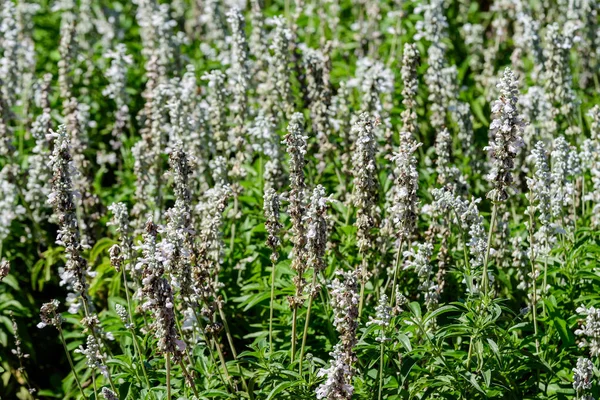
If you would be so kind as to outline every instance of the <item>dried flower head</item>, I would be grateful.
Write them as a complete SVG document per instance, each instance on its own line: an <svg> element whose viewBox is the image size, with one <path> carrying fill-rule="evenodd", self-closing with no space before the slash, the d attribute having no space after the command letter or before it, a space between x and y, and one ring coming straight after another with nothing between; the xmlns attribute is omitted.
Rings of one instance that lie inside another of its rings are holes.
<svg viewBox="0 0 600 400"><path fill-rule="evenodd" d="M62 323L62 319L61 315L57 312L60 302L54 299L49 302L42 305L40 309L40 316L41 322L37 324L37 327L41 329L49 325L60 329Z"/></svg>

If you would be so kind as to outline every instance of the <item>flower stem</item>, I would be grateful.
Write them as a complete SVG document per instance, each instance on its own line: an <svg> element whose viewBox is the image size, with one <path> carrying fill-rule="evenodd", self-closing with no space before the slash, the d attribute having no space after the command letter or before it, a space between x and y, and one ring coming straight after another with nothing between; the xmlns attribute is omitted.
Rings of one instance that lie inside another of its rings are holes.
<svg viewBox="0 0 600 400"><path fill-rule="evenodd" d="M533 212L533 208L530 207L529 218L530 251L530 257L532 280L532 313L534 328L534 334L536 338L536 353L540 354L539 353L539 341L537 337L538 333L537 320L537 280L535 264L534 242L533 223L534 225ZM532 194L530 191L530 197Z"/></svg>
<svg viewBox="0 0 600 400"><path fill-rule="evenodd" d="M134 327L134 323L132 313L133 309L131 303L130 296L128 288L128 283L125 269L123 269L122 272L127 302L130 325L130 333L131 331L134 347L134 348L139 358L146 385L149 390L151 389L145 366L144 359L140 348L137 339Z"/></svg>
<svg viewBox="0 0 600 400"><path fill-rule="evenodd" d="M291 363L293 363L295 358L296 347L297 315L297 311L298 307L294 306L293 310L292 321L292 327L291 348Z"/></svg>
<svg viewBox="0 0 600 400"><path fill-rule="evenodd" d="M483 269L482 283L484 296L487 298L488 294L488 264L491 245L494 227L496 221L497 215L497 203L493 201L492 215L488 234L487 245L484 262Z"/></svg>
<svg viewBox="0 0 600 400"><path fill-rule="evenodd" d="M73 373L74 378L83 398L85 399L86 397L80 382L76 373L76 371L71 357L68 349L66 343L60 324L57 328L62 343L68 360L70 366Z"/></svg>
<svg viewBox="0 0 600 400"><path fill-rule="evenodd" d="M401 254L402 254L403 240L400 240L400 241L396 255L394 266L394 273L393 280L390 297L390 304L394 304L397 281ZM384 290L385 292L387 289L387 282Z"/></svg>
<svg viewBox="0 0 600 400"><path fill-rule="evenodd" d="M270 303L269 331L269 352L271 359L273 352L273 323L274 311L275 289L275 281L276 275L275 262L272 262L271 280Z"/></svg>
<svg viewBox="0 0 600 400"><path fill-rule="evenodd" d="M198 392L195 386L195 384L191 376L188 372L182 359L180 359L179 362L180 365L186 378L187 378L196 398L199 399L200 397Z"/></svg>
<svg viewBox="0 0 600 400"><path fill-rule="evenodd" d="M308 329L310 321L311 312L313 300L315 294L316 288L317 277L316 272L311 286L311 291L309 297L305 323L301 347L299 359L299 373L302 374L302 366L303 358L307 337Z"/></svg>
<svg viewBox="0 0 600 400"><path fill-rule="evenodd" d="M378 400L382 400L383 377L384 357L384 340L382 340L380 344L380 358L379 379L379 383Z"/></svg>
<svg viewBox="0 0 600 400"><path fill-rule="evenodd" d="M166 376L167 396L167 400L171 400L171 391L170 378L171 372L170 353L166 351Z"/></svg>

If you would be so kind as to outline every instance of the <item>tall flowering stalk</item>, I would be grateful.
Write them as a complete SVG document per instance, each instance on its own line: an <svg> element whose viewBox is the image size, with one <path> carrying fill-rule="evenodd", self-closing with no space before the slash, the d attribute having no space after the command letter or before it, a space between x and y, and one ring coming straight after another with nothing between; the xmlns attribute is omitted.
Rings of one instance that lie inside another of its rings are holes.
<svg viewBox="0 0 600 400"><path fill-rule="evenodd" d="M232 99L230 103L230 113L233 117L233 125L230 131L230 137L229 141L234 144L234 159L230 174L235 179L245 176L245 170L243 165L248 155L246 136L247 128L245 124L248 116L248 92L250 88L250 76L248 54L248 45L245 33L245 20L240 10L234 7L227 15L227 20L230 25L232 33L231 52L231 66L227 71ZM237 208L237 199L238 193L241 189L238 184L234 181L234 207ZM235 218L237 218L237 209L232 211ZM232 231L236 224L235 222L232 226ZM233 230L232 237L236 234Z"/></svg>
<svg viewBox="0 0 600 400"><path fill-rule="evenodd" d="M401 73L404 86L402 92L403 99L402 102L405 108L401 114L403 123L400 140L405 142L410 138L416 141L417 128L416 99L418 87L418 82L417 69L420 59L420 53L415 44L405 43L404 49Z"/></svg>
<svg viewBox="0 0 600 400"><path fill-rule="evenodd" d="M293 249L293 256L291 268L297 273L293 279L296 290L294 296L289 296L288 300L293 311L291 355L292 362L295 358L296 344L297 314L298 309L303 303L303 294L305 285L304 274L307 268L306 240L307 242L305 221L306 209L305 193L306 189L304 170L307 147L307 138L304 134L304 119L302 113L294 113L288 127L288 133L284 138L286 149L290 157L289 165L290 189L288 196L289 204L288 213L292 221Z"/></svg>
<svg viewBox="0 0 600 400"><path fill-rule="evenodd" d="M238 357L223 309L223 301L220 291L223 285L219 280L219 276L224 255L223 228L223 213L228 203L232 193L230 186L226 183L225 160L221 157L217 157L216 162L212 165L215 184L211 189L207 190L201 202L196 206L195 211L198 218L198 238L195 253L196 262L193 267L193 280L198 301L202 303L201 315L210 321L204 329L205 333L213 338L227 379L230 379L223 353L217 340L218 335L224 328L231 352L234 358ZM247 388L245 379L242 375L242 384ZM217 312L221 322L217 320L215 312ZM196 318L200 324L200 318L196 314Z"/></svg>
<svg viewBox="0 0 600 400"><path fill-rule="evenodd" d="M552 218L551 207L551 195L550 191L551 179L546 151L542 142L537 142L531 154L535 168L533 177L527 179L529 190L528 198L530 203L529 210L530 252L529 257L531 265L532 297L532 313L534 325L534 332L537 336L538 331L537 324L537 303L538 297L537 280L539 276L539 271L536 265L537 258L541 256L547 260L548 255L555 240L555 233L556 229L551 222ZM534 217L536 212L538 213L539 228L535 230L535 221ZM539 343L536 338L536 348L539 352ZM544 275L546 275L547 261L545 263Z"/></svg>
<svg viewBox="0 0 600 400"><path fill-rule="evenodd" d="M228 94L225 85L225 76L220 70L213 70L203 75L202 79L208 82L208 112L210 132L213 138L217 154L224 156L228 156L232 145L229 139L226 128L226 101Z"/></svg>
<svg viewBox="0 0 600 400"><path fill-rule="evenodd" d="M73 167L69 140L65 126L60 125L58 132L52 133L54 140L54 149L49 162L53 172L52 185L52 190L47 201L54 206L54 213L58 221L59 228L57 235L56 244L64 247L67 258L65 266L61 273L61 282L74 292L72 296L67 296L71 301L71 311L75 312L83 305L85 316L82 321L83 325L90 330L93 343L98 344L99 322L98 317L92 314L92 306L88 291L87 277L89 274L87 261L83 256L84 247L81 241L80 230L76 213L75 196L79 194L74 189L72 177L76 171ZM114 390L110 371L106 368L105 376ZM101 359L101 363L105 364Z"/></svg>
<svg viewBox="0 0 600 400"><path fill-rule="evenodd" d="M475 153L473 123L473 117L468 103L464 102L457 102L457 103L452 110L453 117L458 127L457 137L461 144L462 152L463 156L467 157L472 165L472 169L476 170L477 160Z"/></svg>
<svg viewBox="0 0 600 400"><path fill-rule="evenodd" d="M309 291L309 296L302 342L299 359L299 368L301 374L302 372L302 364L310 320L313 301L321 289L318 281L319 275L326 269L326 263L324 258L327 246L327 223L326 216L328 199L325 195L325 188L319 184L314 190L310 201L310 205L306 216L307 222L307 267L312 268L313 272L311 287Z"/></svg>
<svg viewBox="0 0 600 400"><path fill-rule="evenodd" d="M488 176L494 187L486 196L493 201L493 207L489 233L487 250L484 262L483 276L482 280L484 295L487 296L488 290L488 261L492 235L497 215L497 203L506 201L508 197L507 188L511 186L513 179L512 172L514 165L514 160L523 142L521 135L523 131L524 123L518 111L518 90L516 77L509 67L505 69L503 77L497 86L501 94L499 99L494 104L492 108L494 118L490 126L490 144L484 149L489 151L492 159L492 168Z"/></svg>
<svg viewBox="0 0 600 400"><path fill-rule="evenodd" d="M369 275L367 269L370 252L375 246L375 238L372 230L378 225L377 204L379 193L379 183L377 179L376 150L376 141L374 133L376 122L370 118L368 113L362 113L359 117L352 129L357 137L356 146L353 157L353 175L354 181L353 204L357 211L356 221L357 231L357 243L359 252L362 256L362 260L358 275L361 283L359 315L362 311L365 285Z"/></svg>
<svg viewBox="0 0 600 400"><path fill-rule="evenodd" d="M443 0L430 0L429 2L418 7L415 11L423 14L423 21L418 21L416 27L418 32L415 36L415 40L425 39L431 43L427 50L428 56L428 67L425 79L429 92L428 100L431 102L431 124L433 129L438 130L442 128L445 124L446 116L446 110L450 100L455 94L450 89L454 83L448 80L451 76L446 72L446 46L442 39L447 38L448 21L444 14L445 8Z"/></svg>
<svg viewBox="0 0 600 400"><path fill-rule="evenodd" d="M269 350L272 355L273 347L272 341L273 333L273 318L275 294L276 263L279 257L278 248L281 243L279 236L282 225L279 220L280 216L280 198L276 191L272 188L266 188L264 195L264 204L265 226L268 233L268 237L266 243L271 250L271 254L270 258L272 271L271 272L270 312L269 323Z"/></svg>
<svg viewBox="0 0 600 400"><path fill-rule="evenodd" d="M408 243L417 223L418 201L417 193L419 185L418 181L419 177L417 166L417 160L414 154L421 144L413 141L411 136L407 135L402 138L398 152L394 154L391 160L394 164L394 182L391 190L391 205L389 208L389 223L391 223L393 237L398 241L398 246L395 260L393 268L393 276L391 298L393 303L395 294L398 272L403 244Z"/></svg>
<svg viewBox="0 0 600 400"><path fill-rule="evenodd" d="M233 100L230 104L230 109L233 116L236 126L243 126L246 116L248 104L247 103L247 94L250 82L250 75L248 63L248 45L245 33L245 21L241 11L237 8L232 8L227 14L227 21L229 24L232 32L231 43L231 65L227 72L229 77L231 91Z"/></svg>
<svg viewBox="0 0 600 400"><path fill-rule="evenodd" d="M25 213L25 208L18 204L18 197L19 191L17 182L15 182L18 171L16 164L6 164L0 171L0 257L2 253L3 243L10 233L11 223Z"/></svg>
<svg viewBox="0 0 600 400"><path fill-rule="evenodd" d="M129 289L129 282L127 278L128 271L133 276L137 273L133 257L133 242L131 225L129 219L129 214L125 203L114 203L108 207L113 214L113 220L108 224L116 226L116 231L120 237L120 244L115 244L109 249L109 253L112 266L122 275L124 288L127 302L127 309L117 304L116 310L126 327L131 333L136 354L142 361L141 365L147 387L150 387L146 369L144 364L143 355L140 349L135 330L135 324L133 318L133 310Z"/></svg>
<svg viewBox="0 0 600 400"><path fill-rule="evenodd" d="M331 303L334 313L334 325L339 334L339 341L330 354L331 358L329 368L323 368L318 372L318 376L327 376L326 381L316 389L316 399L341 400L348 400L352 399L354 391L352 380L356 372L354 366L357 359L354 348L358 340L357 333L359 316L358 305L360 298L358 291L358 282L355 270L350 272L337 272L343 279L335 278L330 285Z"/></svg>
<svg viewBox="0 0 600 400"><path fill-rule="evenodd" d="M33 154L28 158L29 167L29 171L26 184L25 199L32 211L33 219L40 223L47 206L45 201L50 193L50 179L52 172L49 167L47 161L50 154L50 148L47 136L50 131L51 125L51 111L49 99L49 93L52 76L51 74L45 74L42 81L40 89L40 105L42 112L35 120L32 125L31 134L35 139L36 143L32 151Z"/></svg>
<svg viewBox="0 0 600 400"><path fill-rule="evenodd" d="M330 140L331 131L329 113L332 97L330 83L330 61L328 56L318 50L307 49L304 55L304 64L307 74L306 78L307 82L306 94L309 101L309 106L312 123L312 130L318 141L318 148L316 156L318 163L317 169L320 173L325 169L326 163L325 159L331 152L334 148Z"/></svg>
<svg viewBox="0 0 600 400"><path fill-rule="evenodd" d="M415 45L407 43L404 47L403 59L401 72L404 85L402 92L404 109L402 113L403 124L399 136L399 147L397 152L392 155L393 171L392 175L394 180L388 195L389 201L386 201L386 218L383 229L390 232L392 237L397 241L397 247L395 261L393 265L393 276L391 298L393 303L395 294L398 271L403 244L408 241L416 223L418 202L417 196L418 182L417 160L414 155L421 143L417 143L417 129L416 98L418 87L417 69L420 58L420 54ZM387 279L384 291L386 291L391 280Z"/></svg>
<svg viewBox="0 0 600 400"><path fill-rule="evenodd" d="M189 177L191 173L191 165L181 143L178 143L170 155L170 172L173 177L173 186L175 197L175 204L166 212L167 222L161 233L164 239L160 242L159 246L165 256L164 262L166 271L170 277L170 284L180 295L184 304L188 305L192 301L193 293L192 267L191 262L194 230L192 225L191 200L191 195L189 183Z"/></svg>
<svg viewBox="0 0 600 400"><path fill-rule="evenodd" d="M129 97L126 91L127 77L128 68L133 62L131 55L127 54L127 50L125 44L118 44L115 49L107 52L104 57L110 61L110 66L104 74L110 83L103 91L103 95L107 96L114 101L116 106L115 119L111 134L112 138L111 145L114 150L118 150L122 145L123 138L125 129L129 121L129 110L128 105Z"/></svg>
<svg viewBox="0 0 600 400"><path fill-rule="evenodd" d="M583 181L583 200L582 204L585 211L586 201L592 201L592 225L596 227L600 225L600 106L596 105L586 114L591 117L590 130L590 138L585 140L582 146L580 157L584 171L589 170L591 177L592 188L586 193L585 186L585 178Z"/></svg>
<svg viewBox="0 0 600 400"><path fill-rule="evenodd" d="M558 24L554 23L547 27L546 36L545 61L544 65L545 73L544 75L546 92L550 101L554 107L554 116L561 114L568 116L572 114L577 108L578 104L575 93L572 87L572 80L571 71L569 63L570 57L569 52L573 45L573 37L567 33L563 35L561 28Z"/></svg>
<svg viewBox="0 0 600 400"><path fill-rule="evenodd" d="M185 344L180 338L176 330L173 293L171 286L164 276L165 270L163 262L164 255L157 245L158 226L148 220L141 247L142 256L137 262L142 271L142 285L141 292L143 300L141 307L144 311L152 311L153 317L150 328L158 341L158 350L165 356L167 379L167 397L170 398L170 375L171 361L179 362L185 349Z"/></svg>
<svg viewBox="0 0 600 400"><path fill-rule="evenodd" d="M88 286L87 280L88 270L87 260L82 255L84 249L80 237L80 230L76 211L75 196L79 194L74 189L72 176L77 173L73 165L70 149L70 144L65 125L61 125L57 132L51 134L54 139L54 148L49 162L53 172L52 185L52 190L47 201L54 207L54 211L59 227L56 244L64 247L68 257L61 279L80 297L81 301L86 308L89 301L87 290Z"/></svg>
<svg viewBox="0 0 600 400"><path fill-rule="evenodd" d="M269 61L269 75L265 93L268 100L264 103L265 111L269 113L276 113L282 116L290 116L293 111L293 103L290 77L291 71L288 65L290 61L290 45L293 36L285 20L281 15L272 19L275 26L270 47L272 54Z"/></svg>
<svg viewBox="0 0 600 400"><path fill-rule="evenodd" d="M277 131L274 118L267 115L261 110L255 118L253 126L249 128L248 132L253 141L252 145L255 151L269 158L264 165L263 175L265 192L270 188L278 190L285 184L285 174L283 170L283 152L281 146L281 139Z"/></svg>
<svg viewBox="0 0 600 400"><path fill-rule="evenodd" d="M574 198L576 191L573 179L580 175L580 162L578 153L566 140L564 136L559 136L552 142L553 148L551 154L551 183L550 187L551 197L551 212L554 219L565 223L565 207L576 205ZM574 212L573 217L573 222L576 216Z"/></svg>

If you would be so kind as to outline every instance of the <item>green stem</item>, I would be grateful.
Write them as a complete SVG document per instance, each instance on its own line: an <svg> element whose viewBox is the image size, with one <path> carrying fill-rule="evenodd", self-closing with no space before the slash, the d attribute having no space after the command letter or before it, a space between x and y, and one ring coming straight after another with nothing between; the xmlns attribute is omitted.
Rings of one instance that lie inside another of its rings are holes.
<svg viewBox="0 0 600 400"><path fill-rule="evenodd" d="M167 400L171 400L171 384L170 380L171 370L170 353L166 351L166 376L167 396Z"/></svg>
<svg viewBox="0 0 600 400"><path fill-rule="evenodd" d="M359 320L362 314L362 310L364 305L364 300L365 286L365 282L364 278L365 277L361 278L360 295L359 307L358 312L358 313Z"/></svg>
<svg viewBox="0 0 600 400"><path fill-rule="evenodd" d="M466 367L467 371L469 370L471 358L472 356L473 338L473 336L470 336L470 339L468 353L466 363Z"/></svg>
<svg viewBox="0 0 600 400"><path fill-rule="evenodd" d="M379 383L378 400L382 400L383 379L384 356L384 340L382 340L380 344L380 356L379 377Z"/></svg>
<svg viewBox="0 0 600 400"><path fill-rule="evenodd" d="M83 398L85 399L86 397L80 382L77 375L73 362L71 357L63 334L62 329L59 324L57 328L63 347L73 374L74 378Z"/></svg>
<svg viewBox="0 0 600 400"><path fill-rule="evenodd" d="M225 376L229 384L235 392L235 388L233 388L233 387L226 363L222 350L215 338L213 338L214 343L221 363L223 367Z"/></svg>
<svg viewBox="0 0 600 400"><path fill-rule="evenodd" d="M192 307L201 332L204 337L206 343L206 347L208 348L211 359L214 363L214 352L213 354L211 343L216 345L218 348L218 345L215 340L209 341L205 328L199 315L195 307ZM224 380L222 374L217 367L217 372L221 381L222 381L225 386L229 386L229 383ZM226 367L224 364L224 368L226 371Z"/></svg>
<svg viewBox="0 0 600 400"><path fill-rule="evenodd" d="M291 363L293 363L295 358L296 346L296 341L297 319L297 311L298 307L294 306L293 310L292 323L292 327L291 348Z"/></svg>
<svg viewBox="0 0 600 400"><path fill-rule="evenodd" d="M151 389L147 373L145 366L144 358L141 351L133 326L130 330L133 339L134 347L139 358L140 358L140 362L145 381L146 384L149 390Z"/></svg>
<svg viewBox="0 0 600 400"><path fill-rule="evenodd" d="M497 213L497 203L493 201L493 207L491 220L488 234L487 245L484 261L483 271L482 282L484 297L488 297L488 265L489 257L494 226L496 221Z"/></svg>
<svg viewBox="0 0 600 400"><path fill-rule="evenodd" d="M221 320L222 320L228 342L234 358L237 359L237 352L234 345L232 336L230 332L226 318L221 305L220 302L217 305L217 306Z"/></svg>
<svg viewBox="0 0 600 400"><path fill-rule="evenodd" d="M218 301L217 306L221 320L222 320L226 335L233 356L237 361L238 357L238 354L236 350L234 345L232 336L224 313L220 302ZM241 380L245 390L248 391L248 387L242 371L240 366L238 363L238 368L240 375Z"/></svg>
<svg viewBox="0 0 600 400"><path fill-rule="evenodd" d="M314 294L315 296L317 277L316 272L311 286L311 291L309 295L309 298L303 335L300 353L299 360L299 373L302 374L302 366L303 358L307 337L308 330L310 321L311 311L313 302Z"/></svg>
<svg viewBox="0 0 600 400"><path fill-rule="evenodd" d="M195 384L191 376L188 372L182 360L180 358L179 363L180 365L186 378L187 378L196 398L199 399L200 397L195 385Z"/></svg>
<svg viewBox="0 0 600 400"><path fill-rule="evenodd" d="M275 289L275 281L276 275L275 262L272 262L271 280L270 303L269 331L269 350L270 358L272 358L273 352L273 325L274 311Z"/></svg>
<svg viewBox="0 0 600 400"><path fill-rule="evenodd" d="M132 309L128 287L128 283L125 269L123 269L122 272L125 290L128 307L128 311L130 324L130 333L131 331L134 347L134 348L140 360L141 367L148 390L152 389L151 388L145 367L144 358L138 343L134 327L135 326L132 315Z"/></svg>
<svg viewBox="0 0 600 400"><path fill-rule="evenodd" d="M544 261L543 283L543 285L542 292L544 296L544 298L546 298L547 294L547 278L548 260L548 256L545 256ZM544 316L546 315L546 309L544 301L542 301Z"/></svg>
<svg viewBox="0 0 600 400"><path fill-rule="evenodd" d="M536 353L540 354L539 353L539 346L537 320L537 281L535 263L534 245L533 222L534 224L533 215L533 209L534 208L530 207L529 224L530 246L530 258L532 278L532 313L534 328L534 334L536 338ZM532 194L530 191L530 197Z"/></svg>
<svg viewBox="0 0 600 400"><path fill-rule="evenodd" d="M107 372L106 376L107 376L110 385L113 392L117 393L117 391L112 380L111 374L110 370L106 364L104 360L102 362L106 368ZM85 315L88 320L90 320L90 314L88 308L87 300L86 296L82 293L81 296L84 309ZM95 327L91 325L90 330L97 344L100 345L101 342L99 340L96 334Z"/></svg>
<svg viewBox="0 0 600 400"><path fill-rule="evenodd" d="M233 195L234 199L234 203L233 214L231 230L230 247L230 257L231 255L232 257L234 248L236 231L236 223L238 208L238 197L237 192Z"/></svg>
<svg viewBox="0 0 600 400"><path fill-rule="evenodd" d="M93 390L95 398L96 399L98 399L97 387L96 386L95 370L93 370L92 373L92 382Z"/></svg>
<svg viewBox="0 0 600 400"><path fill-rule="evenodd" d="M401 238L397 251L394 266L394 271L393 280L390 298L390 304L394 304L398 273L400 262L400 258L402 251L403 244L403 240ZM388 283L386 283L386 285L383 292L387 291Z"/></svg>

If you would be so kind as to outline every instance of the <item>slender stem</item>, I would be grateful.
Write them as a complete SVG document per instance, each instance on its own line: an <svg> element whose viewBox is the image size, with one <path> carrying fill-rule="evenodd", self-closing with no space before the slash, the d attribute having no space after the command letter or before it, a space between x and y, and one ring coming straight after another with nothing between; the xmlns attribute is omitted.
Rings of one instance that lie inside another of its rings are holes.
<svg viewBox="0 0 600 400"><path fill-rule="evenodd" d="M493 207L491 220L488 234L487 245L484 262L483 271L482 282L484 297L488 297L488 264L491 245L494 227L496 221L497 213L497 203L493 201Z"/></svg>
<svg viewBox="0 0 600 400"><path fill-rule="evenodd" d="M213 341L209 341L208 337L201 319L195 307L193 307L193 310L200 329L204 338L206 343L206 347L208 348L211 359L214 363L214 352L213 354L211 343L216 345L216 341L212 340ZM229 386L229 384L224 380L222 375L218 368L217 367L217 372L220 378L224 385ZM224 368L226 371L226 367L224 364Z"/></svg>
<svg viewBox="0 0 600 400"><path fill-rule="evenodd" d="M576 190L574 190L573 193L572 197L573 209L573 221L574 225L573 236L573 240L575 243L575 238L577 227L577 209L576 194Z"/></svg>
<svg viewBox="0 0 600 400"><path fill-rule="evenodd" d="M269 350L270 358L272 358L273 350L273 323L274 311L275 289L275 281L276 275L275 262L272 262L271 280L270 303L269 331Z"/></svg>
<svg viewBox="0 0 600 400"><path fill-rule="evenodd" d="M62 343L70 366L75 380L78 387L81 393L83 398L85 399L86 397L80 382L77 375L73 362L68 349L66 343L62 330L62 329L59 324L57 328Z"/></svg>
<svg viewBox="0 0 600 400"><path fill-rule="evenodd" d="M468 353L466 363L466 367L467 371L469 370L471 358L472 356L473 341L473 337L471 334L469 345Z"/></svg>
<svg viewBox="0 0 600 400"><path fill-rule="evenodd" d="M225 359L221 348L216 340L216 338L213 338L218 355L221 363L223 367L225 376L230 386L233 386L231 382L231 378L229 374Z"/></svg>
<svg viewBox="0 0 600 400"><path fill-rule="evenodd" d="M236 222L238 210L238 196L237 191L233 194L234 202L233 214L231 230L230 247L230 255L233 255L234 246L235 242L236 228Z"/></svg>
<svg viewBox="0 0 600 400"><path fill-rule="evenodd" d="M131 326L130 331L132 335L134 347L139 358L146 385L147 385L148 389L151 389L145 366L144 358L141 351L134 329Z"/></svg>
<svg viewBox="0 0 600 400"><path fill-rule="evenodd" d="M92 370L92 382L95 399L98 399L97 387L96 386L95 370Z"/></svg>
<svg viewBox="0 0 600 400"><path fill-rule="evenodd" d="M534 328L534 334L536 338L536 353L540 354L539 353L538 326L537 328L537 281L535 263L534 243L533 224L534 223L533 216L533 208L530 207L529 218L530 251L530 257L532 280L532 313ZM532 196L531 191L529 196Z"/></svg>
<svg viewBox="0 0 600 400"><path fill-rule="evenodd" d="M384 340L382 340L380 344L380 356L379 377L379 383L378 400L382 400L383 379L384 356Z"/></svg>
<svg viewBox="0 0 600 400"><path fill-rule="evenodd" d="M166 376L167 396L167 400L171 400L171 384L170 380L171 370L170 353L166 351Z"/></svg>
<svg viewBox="0 0 600 400"><path fill-rule="evenodd" d="M188 372L181 358L179 361L180 365L186 378L187 378L190 385L197 399L201 398L200 397L195 385L195 384L191 376Z"/></svg>
<svg viewBox="0 0 600 400"><path fill-rule="evenodd" d="M237 361L238 357L238 354L235 348L230 330L228 326L227 320L224 313L220 302L217 302L217 306L221 320L222 320L226 335L233 356ZM243 374L240 366L238 362L238 368L244 389L248 390L247 383L243 375Z"/></svg>
<svg viewBox="0 0 600 400"><path fill-rule="evenodd" d="M359 303L358 316L360 320L360 316L361 317L364 304L364 296L367 277L367 265L366 256L367 255L363 254L363 258L361 262L361 276L360 299Z"/></svg>
<svg viewBox="0 0 600 400"><path fill-rule="evenodd" d="M543 285L542 292L545 298L547 294L547 278L548 260L548 256L546 255L544 259L544 264L543 281ZM544 315L546 314L546 309L545 304L542 300L542 303Z"/></svg>
<svg viewBox="0 0 600 400"><path fill-rule="evenodd" d="M134 348L140 360L140 362L146 385L149 389L151 388L145 367L144 358L139 346L134 328L135 324L132 315L132 309L128 287L128 283L125 269L122 269L122 272L125 290L128 308L129 319L130 323L130 333L131 331L134 347Z"/></svg>
<svg viewBox="0 0 600 400"><path fill-rule="evenodd" d="M296 341L297 319L297 311L298 307L294 305L293 309L292 324L291 350L291 363L293 363L295 358L296 346Z"/></svg>
<svg viewBox="0 0 600 400"><path fill-rule="evenodd" d="M226 332L226 336L233 356L237 359L237 352L234 345L232 336L230 332L226 318L221 305L219 301L217 305L220 317L223 323L224 328Z"/></svg>
<svg viewBox="0 0 600 400"><path fill-rule="evenodd" d="M359 320L362 314L362 310L364 305L365 282L365 278L363 277L361 277L360 296L359 306L358 313Z"/></svg>
<svg viewBox="0 0 600 400"><path fill-rule="evenodd" d="M400 262L400 258L402 251L403 244L403 240L401 238L397 251L394 266L394 273L392 286L390 298L391 299L390 304L394 304L398 273ZM387 289L387 282L384 291L388 290Z"/></svg>
<svg viewBox="0 0 600 400"><path fill-rule="evenodd" d="M582 219L585 215L586 209L586 203L585 199L586 193L586 183L585 174L582 179L582 192L581 199L582 215Z"/></svg>
<svg viewBox="0 0 600 400"><path fill-rule="evenodd" d="M311 291L309 297L304 329L299 359L299 373L302 374L302 366L303 358L307 337L308 329L310 321L311 311L314 297L316 289L317 275L315 272L312 283Z"/></svg>
<svg viewBox="0 0 600 400"><path fill-rule="evenodd" d="M112 390L112 391L116 393L117 391L112 380L110 369L109 369L105 361L102 361L102 362L106 368L107 373L106 376L107 377ZM88 320L90 319L90 313L88 308L87 299L83 292L82 294L81 292L81 296L85 315ZM100 345L100 342L96 334L95 327L91 325L90 330L97 344Z"/></svg>

